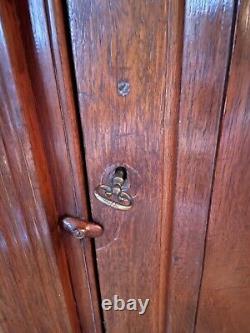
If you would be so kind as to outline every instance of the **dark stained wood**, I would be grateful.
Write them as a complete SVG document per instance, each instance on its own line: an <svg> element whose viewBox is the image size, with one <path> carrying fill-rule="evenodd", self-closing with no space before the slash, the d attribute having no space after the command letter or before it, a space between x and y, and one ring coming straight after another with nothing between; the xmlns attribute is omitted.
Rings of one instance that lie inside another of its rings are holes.
<svg viewBox="0 0 250 333"><path fill-rule="evenodd" d="M1 1L0 6L1 21L0 26L0 124L1 135L0 146L0 206L1 254L0 258L1 278L1 301L0 305L1 317L1 332L78 332L78 325L65 257L58 235L56 206L50 184L51 180L49 174L45 157L36 115L36 110L22 42L20 34L20 26L15 1Z"/></svg>
<svg viewBox="0 0 250 333"><path fill-rule="evenodd" d="M226 102L223 117L222 130L217 161L214 186L208 232L205 261L196 332L212 332L216 333L223 332L231 333L240 332L249 332L250 324L250 263L249 259L250 249L250 139L250 83L249 79L250 67L250 0L239 1L239 14L237 20L235 42L229 79Z"/></svg>
<svg viewBox="0 0 250 333"><path fill-rule="evenodd" d="M116 294L126 299L133 298L150 298L150 304L145 314L141 316L131 311L108 311L104 313L105 325L108 332L159 332L164 330L166 313L166 264L168 260L168 240L170 236L173 177L175 165L176 127L180 80L182 21L183 2L178 3L170 1L90 1L86 0L81 2L68 0L68 6L72 44L83 128L93 218L104 226L104 234L96 242L98 266L102 298L111 298ZM119 165L127 167L130 194L134 195L134 206L130 211L124 212L118 211L103 205L94 198L93 193L96 186L107 179L108 172ZM130 85L130 94L124 98L117 93L117 85L120 80L127 80ZM162 205L166 205L170 210L162 210ZM166 94L170 100L166 106ZM163 160L167 161L165 170Z"/></svg>
<svg viewBox="0 0 250 333"><path fill-rule="evenodd" d="M85 185L76 114L72 89L70 68L66 40L66 31L62 6L62 2L50 0L44 1L40 0L18 1L22 35L25 46L29 72L32 82L41 134L44 145L48 165L51 176L51 183L59 219L67 215L89 219L86 201ZM62 234L63 241L62 245L66 251L72 285L82 332L101 332L101 324L94 268L92 245L89 240L79 241L66 234Z"/></svg>
<svg viewBox="0 0 250 333"><path fill-rule="evenodd" d="M172 250L168 292L167 323L167 332L176 332L180 333L193 332L201 275L204 250L204 245L210 196L219 123L223 98L224 83L226 75L232 19L234 5L233 1L224 0L212 1L188 0L185 4L185 22L184 26L182 79L178 139L177 173L172 240Z"/></svg>

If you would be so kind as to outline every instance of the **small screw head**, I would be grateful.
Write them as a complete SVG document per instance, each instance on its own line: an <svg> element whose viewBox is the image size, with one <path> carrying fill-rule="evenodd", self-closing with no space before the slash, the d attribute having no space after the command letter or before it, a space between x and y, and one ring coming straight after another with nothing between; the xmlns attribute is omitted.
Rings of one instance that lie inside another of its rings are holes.
<svg viewBox="0 0 250 333"><path fill-rule="evenodd" d="M119 95L124 97L128 95L130 91L130 85L128 81L124 80L120 80L117 85L118 92L118 96Z"/></svg>

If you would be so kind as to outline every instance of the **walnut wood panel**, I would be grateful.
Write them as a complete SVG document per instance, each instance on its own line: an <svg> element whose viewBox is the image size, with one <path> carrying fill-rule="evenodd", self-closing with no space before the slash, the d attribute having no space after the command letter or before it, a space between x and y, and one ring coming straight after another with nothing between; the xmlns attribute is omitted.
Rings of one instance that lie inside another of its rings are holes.
<svg viewBox="0 0 250 333"><path fill-rule="evenodd" d="M197 321L197 332L212 332L216 333L223 332L231 333L238 332L249 332L250 322L250 308L249 304L250 294L250 267L249 263L250 243L250 171L249 167L250 163L250 83L249 79L250 67L250 0L239 1L239 12L236 27L235 42L229 79L226 102L223 116L222 129L217 161L207 240L206 254Z"/></svg>
<svg viewBox="0 0 250 333"><path fill-rule="evenodd" d="M82 159L80 148L79 136L71 80L70 66L66 41L66 30L63 11L62 2L50 0L46 1L38 0L18 1L22 35L26 51L26 56L28 60L28 66L35 98L38 119L47 159L58 217L69 216L88 218ZM89 240L79 241L65 234L60 236L65 240L62 245L66 251L74 295L82 332L101 332L101 325L94 268L92 246Z"/></svg>
<svg viewBox="0 0 250 333"><path fill-rule="evenodd" d="M179 116L178 141L177 171L172 240L172 250L168 294L167 321L167 332L193 332L202 268L204 249L204 245L212 182L219 123L220 119L230 43L230 37L234 5L232 1L225 0L213 1L188 0L185 4L185 16L183 46L183 58L180 109Z"/></svg>
<svg viewBox="0 0 250 333"><path fill-rule="evenodd" d="M1 332L78 332L78 325L65 257L64 253L61 248L57 230L57 214L54 200L50 184L50 179L39 131L35 105L22 42L20 34L20 26L15 1L1 1L0 6L1 21L0 26L0 55L0 129L1 133L0 148L0 202L1 254L0 259L1 277L0 328Z"/></svg>
<svg viewBox="0 0 250 333"><path fill-rule="evenodd" d="M175 146L180 80L183 2L166 1L84 1L80 2L68 0L68 7L72 44L86 154L87 166L93 218L104 226L104 235L96 242L98 265L102 298L111 298L116 294L125 299L134 298L150 299L149 307L144 315L140 316L132 311L104 311L106 332L159 332L163 330L165 315L166 266L168 253L168 240L171 223L171 211L173 179L173 165L175 165ZM134 207L128 212L117 211L101 204L93 196L93 191L111 169L119 165L127 166L129 187L129 191L134 197ZM117 93L117 85L120 80L127 80L130 85L130 92L125 98ZM165 200L164 204L171 209L162 211L163 192ZM171 99L166 106L166 94ZM166 169L163 160L167 160Z"/></svg>

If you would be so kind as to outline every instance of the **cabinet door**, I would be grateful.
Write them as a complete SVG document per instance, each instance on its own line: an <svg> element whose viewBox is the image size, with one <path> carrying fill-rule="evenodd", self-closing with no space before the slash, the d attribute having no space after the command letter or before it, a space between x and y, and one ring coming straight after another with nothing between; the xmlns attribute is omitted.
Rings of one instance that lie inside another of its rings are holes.
<svg viewBox="0 0 250 333"><path fill-rule="evenodd" d="M226 332L230 333L239 332L249 332L250 322L250 263L249 259L250 247L250 140L250 82L249 78L250 68L250 4L249 0L239 1L232 58L229 74L229 79L226 94L226 101L222 120L211 207L208 229L206 250L197 321L197 332Z"/></svg>
<svg viewBox="0 0 250 333"><path fill-rule="evenodd" d="M88 219L87 198L84 188L84 170L81 157L77 123L73 100L70 69L66 47L63 12L59 1L1 1L0 6L1 21L0 26L0 129L1 133L0 142L0 225L1 245L0 266L1 275L0 332L101 332L101 323L99 313L92 246L89 240L80 241L60 231L59 224L62 217L66 215Z"/></svg>
<svg viewBox="0 0 250 333"><path fill-rule="evenodd" d="M207 220L211 195L214 165L227 69L234 8L233 0L198 1L192 0L185 1L165 0L148 1L138 0L127 1L123 0L82 1L68 0L67 6L82 128L84 140L92 212L94 219L104 226L104 235L96 241L96 246L101 298L114 301L114 294L124 299L149 299L149 306L142 316L136 311L117 311L113 308L104 312L106 332L193 332L202 270ZM111 187L115 171L119 166L124 168L128 175L123 189L133 198L133 207L125 211L114 209L97 200L94 194L100 183Z"/></svg>

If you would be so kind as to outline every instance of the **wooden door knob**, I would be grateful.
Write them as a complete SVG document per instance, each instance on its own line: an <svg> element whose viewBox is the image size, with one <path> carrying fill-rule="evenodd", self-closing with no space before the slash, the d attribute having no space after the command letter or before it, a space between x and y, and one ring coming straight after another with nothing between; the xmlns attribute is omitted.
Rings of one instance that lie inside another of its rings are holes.
<svg viewBox="0 0 250 333"><path fill-rule="evenodd" d="M62 228L72 234L72 236L78 239L81 239L86 237L93 238L101 236L103 232L103 228L98 224L91 222L78 218L71 217L67 217L62 219Z"/></svg>

